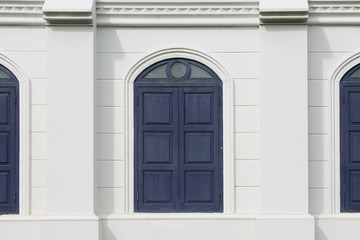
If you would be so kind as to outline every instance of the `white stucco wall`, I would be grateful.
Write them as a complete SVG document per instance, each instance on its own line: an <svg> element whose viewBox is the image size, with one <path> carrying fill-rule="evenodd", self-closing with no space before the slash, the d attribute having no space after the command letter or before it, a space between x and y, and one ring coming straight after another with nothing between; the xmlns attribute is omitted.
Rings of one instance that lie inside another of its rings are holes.
<svg viewBox="0 0 360 240"><path fill-rule="evenodd" d="M1 26L0 31L1 38L0 41L0 54L2 54L15 63L18 67L22 69L26 75L25 77L29 82L29 86L26 86L30 92L30 98L25 100L27 104L23 107L29 108L30 116L30 129L28 134L24 128L21 134L23 136L28 135L31 141L30 148L30 154L22 156L22 161L27 161L29 169L31 169L30 179L30 189L27 190L27 193L30 198L29 209L23 210L34 214L44 214L46 211L47 161L47 151L46 147L47 139L47 112L46 67L46 52L47 44L45 27ZM4 65L9 68L10 65L5 62ZM19 97L26 97L21 92ZM19 117L23 119L24 115Z"/></svg>
<svg viewBox="0 0 360 240"><path fill-rule="evenodd" d="M190 8L186 5L194 1L187 0L180 4L176 1L154 1L150 3L144 0L136 6L120 1L88 0L79 1L80 10L84 10L82 16L63 0L59 6L55 0L49 1L43 15L41 8L43 1L18 1L0 3L1 10L13 13L0 15L0 61L13 70L15 65L24 87L19 96L29 97L21 105L20 117L24 123L20 138L23 143L21 151L21 178L20 215L0 216L0 237L8 240L31 239L99 239L104 240L127 239L168 239L170 234L175 239L193 238L265 240L263 239L356 240L360 234L360 215L340 213L339 173L337 84L345 70L360 62L358 40L360 36L359 19L347 10L358 12L359 4L348 1L309 1L309 9L304 8L306 1L274 1L270 4L254 1L229 1L224 5L218 1L199 1ZM224 121L225 141L224 170L225 212L217 214L133 214L132 142L131 117L132 111L131 84L140 69L153 63L163 56L193 57L217 71L224 82ZM66 127L56 125L63 121L70 126L66 106L72 105L70 113L79 112L85 113L75 120L88 137L76 133L77 138L67 142L64 134L57 138ZM66 151L63 157L66 164L75 163L62 183L61 159L58 154L63 146L75 152ZM79 90L84 84L87 100L79 101L83 92L65 94L66 99L62 102L63 93L57 91L58 87L65 92L73 83ZM307 123L297 120L297 129L279 116L271 116L272 111L299 119L308 118ZM277 120L287 129L296 131L299 145L287 131L276 134ZM271 150L277 144L285 146L282 152ZM292 8L290 20L281 14ZM64 119L54 117L58 109L62 111ZM68 68L75 74L63 79ZM292 102L291 95L300 97L301 102ZM77 179L75 171L82 171L82 179ZM71 148L78 141L84 144L78 148ZM15 6L22 4L36 4L25 8ZM281 24L295 19L296 25ZM293 93L284 94L285 89L294 89ZM308 145L308 158L305 151L299 151ZM71 21L75 26L63 27ZM77 196L72 205L69 199ZM297 177L292 179L283 178L292 175ZM3 6L14 4L12 9ZM173 9L174 3L182 6ZM334 9L343 13L337 15Z"/></svg>
<svg viewBox="0 0 360 240"><path fill-rule="evenodd" d="M133 66L144 57L159 50L170 48L180 48L193 49L201 52L216 60L228 73L234 85L234 105L235 119L234 134L235 138L234 147L231 151L235 151L235 158L223 161L234 161L235 169L235 212L240 213L256 213L259 209L259 186L260 182L259 149L259 139L258 48L258 28L221 28L204 29L184 28L180 29L168 28L143 29L119 28L98 28L97 35L98 67L97 92L98 100L97 104L98 120L98 139L99 149L97 160L99 175L98 189L99 193L99 213L113 214L123 213L125 208L124 195L125 172L124 155L125 150L124 135L125 123L124 104L125 100L124 90L125 86L124 79ZM143 37L146 41L140 41Z"/></svg>

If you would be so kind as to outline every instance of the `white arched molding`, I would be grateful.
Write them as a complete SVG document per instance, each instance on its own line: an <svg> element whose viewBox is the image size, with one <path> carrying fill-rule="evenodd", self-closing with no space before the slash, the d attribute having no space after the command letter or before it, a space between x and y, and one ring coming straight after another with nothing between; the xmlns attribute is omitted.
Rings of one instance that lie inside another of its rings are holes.
<svg viewBox="0 0 360 240"><path fill-rule="evenodd" d="M340 91L339 87L342 77L352 68L358 64L360 64L360 53L356 53L341 63L336 69L331 78L330 85L330 94L329 98L330 102L331 126L331 213L340 213L340 148Z"/></svg>
<svg viewBox="0 0 360 240"><path fill-rule="evenodd" d="M0 53L0 64L4 66L8 69L14 74L17 79L19 83L19 196L19 215L29 215L30 211L30 163L29 158L30 154L29 147L30 136L29 119L29 108L30 104L29 91L29 79L24 70L18 65L8 57L2 53Z"/></svg>
<svg viewBox="0 0 360 240"><path fill-rule="evenodd" d="M234 125L233 120L234 116L233 111L234 102L233 95L233 81L222 66L215 60L211 57L203 53L194 50L182 48L172 48L155 52L145 57L136 63L129 71L125 79L125 136L125 179L125 209L126 213L134 213L134 145L134 122L133 115L134 111L133 100L134 96L133 89L134 82L139 74L148 67L155 63L166 59L175 58L185 58L197 61L205 65L214 71L223 82L223 185L224 197L223 201L224 207L224 213L234 213Z"/></svg>

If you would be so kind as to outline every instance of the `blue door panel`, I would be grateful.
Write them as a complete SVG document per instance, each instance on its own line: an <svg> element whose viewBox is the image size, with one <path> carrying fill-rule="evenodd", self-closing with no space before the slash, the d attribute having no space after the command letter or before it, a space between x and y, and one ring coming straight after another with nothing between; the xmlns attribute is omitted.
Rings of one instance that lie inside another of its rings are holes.
<svg viewBox="0 0 360 240"><path fill-rule="evenodd" d="M7 164L9 164L9 150L10 146L9 141L9 132L0 132L0 165Z"/></svg>
<svg viewBox="0 0 360 240"><path fill-rule="evenodd" d="M360 91L357 91L353 89L348 92L349 96L350 112L350 120L349 118L350 124L360 124L360 110L359 112L360 106Z"/></svg>
<svg viewBox="0 0 360 240"><path fill-rule="evenodd" d="M219 153L220 145L220 123L218 97L219 99L219 87L185 87L179 89L179 104L183 104L184 108L180 108L180 115L194 115L190 117L180 118L179 125L179 179L180 183L179 187L180 205L181 211L194 211L213 212L221 211L221 204L219 196L222 192L221 185L222 174L221 161L221 157Z"/></svg>
<svg viewBox="0 0 360 240"><path fill-rule="evenodd" d="M166 124L170 125L171 123L172 101L172 94L168 93L157 93L147 92L143 94L143 98L144 108L143 107L144 114L144 124Z"/></svg>
<svg viewBox="0 0 360 240"><path fill-rule="evenodd" d="M359 204L360 202L360 170L350 170L349 178L350 190L350 204Z"/></svg>
<svg viewBox="0 0 360 240"><path fill-rule="evenodd" d="M185 175L185 205L193 204L196 205L202 205L210 203L211 205L214 201L214 175L213 171L186 171L184 175Z"/></svg>
<svg viewBox="0 0 360 240"><path fill-rule="evenodd" d="M143 153L144 164L172 164L173 160L173 132L144 132L144 155Z"/></svg>
<svg viewBox="0 0 360 240"><path fill-rule="evenodd" d="M185 102L184 107L185 105L185 125L196 124L212 124L213 114L213 94L208 92L204 93L199 93L195 92L186 92L184 98Z"/></svg>
<svg viewBox="0 0 360 240"><path fill-rule="evenodd" d="M9 93L5 93L7 92L3 93L0 93L0 124L8 124L9 120Z"/></svg>
<svg viewBox="0 0 360 240"><path fill-rule="evenodd" d="M178 118L177 91L175 88L146 88L138 87L136 96L138 104L136 108L135 119L137 123L137 138L135 144L135 159L136 157L135 166L136 170L135 175L136 182L135 211L168 211L176 206L178 177L174 172L178 159L177 153L178 135L178 131L176 122Z"/></svg>
<svg viewBox="0 0 360 240"><path fill-rule="evenodd" d="M349 150L349 154L348 158L349 160L348 164L355 163L360 164L360 131L349 131L349 146L348 144Z"/></svg>
<svg viewBox="0 0 360 240"><path fill-rule="evenodd" d="M173 177L173 171L163 171L157 170L159 171L144 171L144 184L143 182L144 188L144 204L151 204L162 203L173 204L173 185L172 181Z"/></svg>
<svg viewBox="0 0 360 240"><path fill-rule="evenodd" d="M201 132L186 132L185 135L185 164L191 164L212 163L213 161L213 155L214 149L213 151L214 146L213 133Z"/></svg>
<svg viewBox="0 0 360 240"><path fill-rule="evenodd" d="M9 190L10 184L9 177L10 179L10 172L8 171L0 171L0 205L1 205L5 206L10 204L10 194Z"/></svg>
<svg viewBox="0 0 360 240"><path fill-rule="evenodd" d="M0 87L0 214L7 213L18 213L18 204L16 200L16 194L18 197L18 130L18 107L15 101L15 97L17 94L17 89L16 85L13 87L8 86L6 87Z"/></svg>

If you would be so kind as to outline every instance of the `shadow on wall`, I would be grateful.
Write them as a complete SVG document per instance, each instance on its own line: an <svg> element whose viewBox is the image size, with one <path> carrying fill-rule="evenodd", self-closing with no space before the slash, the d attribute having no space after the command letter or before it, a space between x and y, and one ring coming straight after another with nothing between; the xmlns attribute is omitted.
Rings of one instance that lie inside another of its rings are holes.
<svg viewBox="0 0 360 240"><path fill-rule="evenodd" d="M318 240L328 240L328 238L322 230L319 225L319 222L315 220L315 239Z"/></svg>

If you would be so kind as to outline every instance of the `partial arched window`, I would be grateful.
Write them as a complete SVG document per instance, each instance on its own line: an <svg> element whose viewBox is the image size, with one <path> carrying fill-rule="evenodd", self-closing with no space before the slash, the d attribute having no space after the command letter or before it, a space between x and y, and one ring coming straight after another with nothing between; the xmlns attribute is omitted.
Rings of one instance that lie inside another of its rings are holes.
<svg viewBox="0 0 360 240"><path fill-rule="evenodd" d="M203 64L192 60L178 58L165 60L157 63L144 70L137 78L134 85L135 164L134 168L135 186L134 206L135 212L223 212L222 133L222 82L214 72Z"/></svg>
<svg viewBox="0 0 360 240"><path fill-rule="evenodd" d="M18 81L14 75L6 68L0 64L0 214L19 213L19 207L18 201L19 197L19 117L18 94L19 89Z"/></svg>

